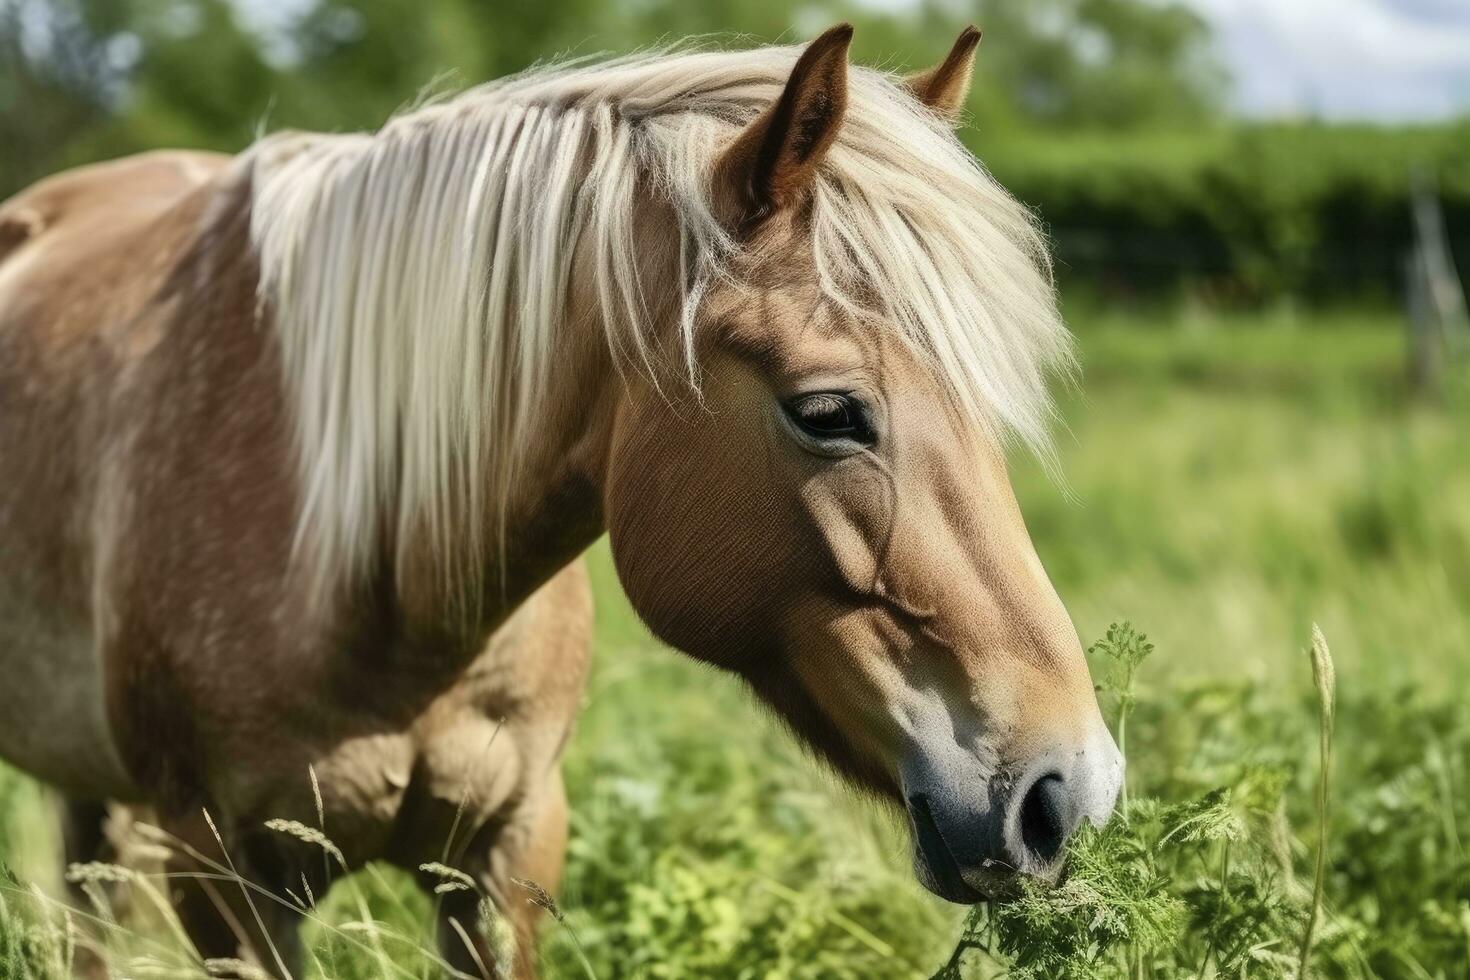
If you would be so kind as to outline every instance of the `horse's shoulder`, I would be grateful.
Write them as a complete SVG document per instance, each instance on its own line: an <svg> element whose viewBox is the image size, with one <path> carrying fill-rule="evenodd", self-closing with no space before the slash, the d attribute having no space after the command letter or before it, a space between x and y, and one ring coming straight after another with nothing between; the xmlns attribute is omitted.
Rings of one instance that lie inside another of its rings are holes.
<svg viewBox="0 0 1470 980"><path fill-rule="evenodd" d="M0 260L26 244L75 231L82 232L94 225L118 227L130 218L147 218L161 213L204 184L217 179L233 159L227 155L198 151L168 151L150 152L70 169L41 180L0 205Z"/></svg>
<svg viewBox="0 0 1470 980"><path fill-rule="evenodd" d="M42 232L45 227L44 216L39 212L29 207L13 207L7 204L0 211L0 261Z"/></svg>
<svg viewBox="0 0 1470 980"><path fill-rule="evenodd" d="M215 177L228 166L233 157L214 152L185 150L156 150L79 166L43 178L17 194L0 209L5 210L15 205L28 206L59 212L82 206L99 197L166 196L185 192Z"/></svg>

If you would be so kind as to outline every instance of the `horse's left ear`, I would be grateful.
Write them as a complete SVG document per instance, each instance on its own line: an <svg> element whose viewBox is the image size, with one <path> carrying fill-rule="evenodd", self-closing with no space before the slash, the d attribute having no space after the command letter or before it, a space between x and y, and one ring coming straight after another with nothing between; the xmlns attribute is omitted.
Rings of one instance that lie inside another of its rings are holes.
<svg viewBox="0 0 1470 980"><path fill-rule="evenodd" d="M946 58L939 64L929 70L909 76L904 80L904 84L919 101L952 122L957 121L965 103L970 87L977 48L982 36L980 30L972 25L962 31Z"/></svg>
<svg viewBox="0 0 1470 980"><path fill-rule="evenodd" d="M777 102L744 129L719 162L715 174L733 224L747 225L796 202L837 136L848 101L847 57L853 29L849 24L833 26L809 44L798 59Z"/></svg>

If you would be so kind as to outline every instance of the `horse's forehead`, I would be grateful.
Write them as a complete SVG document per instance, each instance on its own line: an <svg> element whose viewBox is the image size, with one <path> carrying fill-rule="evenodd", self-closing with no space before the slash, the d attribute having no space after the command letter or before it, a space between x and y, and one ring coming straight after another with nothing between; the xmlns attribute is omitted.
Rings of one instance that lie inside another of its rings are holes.
<svg viewBox="0 0 1470 980"><path fill-rule="evenodd" d="M743 283L727 296L718 317L722 323L721 338L739 350L761 352L758 358L780 373L795 376L852 372L861 372L876 385L884 374L907 370L906 359L893 351L894 339L874 320L849 310L826 294L815 281L791 280L779 283Z"/></svg>
<svg viewBox="0 0 1470 980"><path fill-rule="evenodd" d="M763 230L731 271L732 287L722 305L726 313L738 310L746 333L764 334L764 343L779 345L790 354L817 356L849 350L858 354L866 362L893 361L897 338L873 313L863 313L834 298L834 293L824 284L810 233L800 220L773 220L771 229ZM878 297L868 297L876 310Z"/></svg>

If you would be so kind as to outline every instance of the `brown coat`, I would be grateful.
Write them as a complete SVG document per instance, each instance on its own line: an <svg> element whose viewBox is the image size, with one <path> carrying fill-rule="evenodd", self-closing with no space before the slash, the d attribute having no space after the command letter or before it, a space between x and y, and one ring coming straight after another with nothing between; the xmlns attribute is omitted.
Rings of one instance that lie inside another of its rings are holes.
<svg viewBox="0 0 1470 980"><path fill-rule="evenodd" d="M295 503L280 374L269 326L257 320L244 188L223 156L161 152L92 167L47 180L0 207L0 644L0 755L60 787L76 801L131 800L155 804L162 824L202 849L216 850L197 816L206 806L232 846L258 858L248 872L279 880L287 859L260 824L272 816L317 824L309 770L320 780L328 832L353 865L385 856L412 868L444 855L456 809L468 802L451 851L498 896L515 872L555 888L566 819L557 763L580 697L590 643L591 594L581 565L568 567L503 625L483 652L426 651L404 631L390 595L370 593L338 608L306 608L285 591ZM234 955L235 937L225 937L208 955Z"/></svg>

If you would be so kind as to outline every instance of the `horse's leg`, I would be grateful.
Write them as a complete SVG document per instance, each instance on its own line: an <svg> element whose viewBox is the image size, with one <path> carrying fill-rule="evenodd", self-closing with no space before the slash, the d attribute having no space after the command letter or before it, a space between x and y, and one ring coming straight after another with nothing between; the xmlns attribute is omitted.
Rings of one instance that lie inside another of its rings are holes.
<svg viewBox="0 0 1470 980"><path fill-rule="evenodd" d="M568 826L566 799L559 764L554 765L519 805L510 823L497 829L486 845L477 842L458 864L477 879L501 919L509 926L514 949L507 963L505 944L483 934L479 927L478 892L458 891L447 893L439 908L439 933L442 955L452 966L472 976L484 976L493 979L533 980L537 975L536 930L544 915L536 888L547 895L556 895L563 870Z"/></svg>
<svg viewBox="0 0 1470 980"><path fill-rule="evenodd" d="M289 862L269 844L233 846L226 852L200 810L197 815L165 822L165 828L181 842L168 863L172 899L179 918L200 956L207 960L240 960L272 975L299 975L302 953L299 933L300 915L291 907L287 890L291 885ZM229 969L220 964L212 975L231 976Z"/></svg>
<svg viewBox="0 0 1470 980"><path fill-rule="evenodd" d="M96 862L115 863L118 858L104 828L108 812L105 803L62 797L58 805L62 837L64 860L68 870L72 865ZM112 883L98 881L89 886L67 874L67 891L72 905L90 915L113 916L120 912L120 891ZM74 965L74 975L83 978L107 978L108 972L104 958L100 951L100 941L104 939L102 927L85 930L99 941L98 948L86 943L79 945ZM87 893L91 889L99 889L104 908L95 908L94 896Z"/></svg>
<svg viewBox="0 0 1470 980"><path fill-rule="evenodd" d="M535 978L537 959L537 929L544 917L544 909L534 901L528 886L537 886L553 897L558 894L564 869L568 832L568 808L559 762L547 776L537 814L520 846L508 849L504 856L492 855L492 869L499 865L505 865L499 886L505 896L502 913L508 915L514 926L517 938L517 977ZM528 884L519 884L511 878Z"/></svg>
<svg viewBox="0 0 1470 980"><path fill-rule="evenodd" d="M460 826L460 814L467 816L468 842L462 847L455 838L446 863L472 877L478 890L449 890L439 900L439 942L446 961L471 976L534 978L536 974L536 928L543 914L536 889L554 896L561 880L567 837L567 806L560 760L580 704L590 656L593 612L591 590L584 564L579 560L555 575L501 626L474 667L441 707L443 716L424 720L420 763L423 789L432 802L421 808L418 820L402 828L402 839L414 844L396 859L403 864L426 843L445 841L447 828ZM496 937L481 933L477 902L486 895L497 911ZM430 874L421 879L430 886L444 883ZM493 726L493 738L482 737Z"/></svg>

